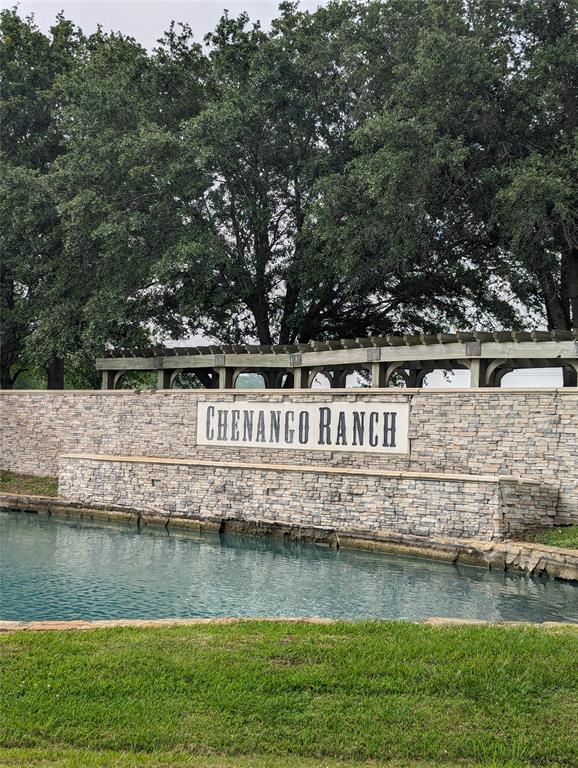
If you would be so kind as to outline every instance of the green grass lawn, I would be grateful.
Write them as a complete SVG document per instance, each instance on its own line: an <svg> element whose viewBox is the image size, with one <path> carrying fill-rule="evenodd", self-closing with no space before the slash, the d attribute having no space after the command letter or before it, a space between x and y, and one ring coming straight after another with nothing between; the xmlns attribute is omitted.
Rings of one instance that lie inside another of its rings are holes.
<svg viewBox="0 0 578 768"><path fill-rule="evenodd" d="M58 480L54 477L49 477L18 474L4 470L0 470L0 492L12 493L28 495L29 494L33 495L58 496Z"/></svg>
<svg viewBox="0 0 578 768"><path fill-rule="evenodd" d="M571 525L573 526L558 527L550 529L543 529L539 531L525 533L522 538L527 541L531 541L548 545L574 549L578 549L578 525Z"/></svg>
<svg viewBox="0 0 578 768"><path fill-rule="evenodd" d="M479 626L431 627L400 622L337 623L324 625L253 621L244 623L148 629L122 628L79 632L6 633L0 636L2 686L0 766L201 766L209 768L325 768L363 766L434 768L441 766L576 766L578 762L578 630Z"/></svg>

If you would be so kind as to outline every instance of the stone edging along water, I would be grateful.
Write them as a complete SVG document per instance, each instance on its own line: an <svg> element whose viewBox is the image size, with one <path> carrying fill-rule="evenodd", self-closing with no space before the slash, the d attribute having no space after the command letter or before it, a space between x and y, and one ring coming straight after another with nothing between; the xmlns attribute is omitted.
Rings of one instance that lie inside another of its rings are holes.
<svg viewBox="0 0 578 768"><path fill-rule="evenodd" d="M5 509L49 515L54 514L95 520L121 521L143 525L158 525L168 528L234 533L256 536L273 536L289 540L322 544L327 546L366 549L445 561L455 564L475 565L498 570L513 570L536 576L545 576L562 580L578 582L578 550L555 547L532 542L514 541L483 541L434 538L398 533L393 531L370 537L353 529L344 530L225 518L177 518L153 509L140 509L109 505L86 505L53 497L2 493L0 497L0 509Z"/></svg>
<svg viewBox="0 0 578 768"><path fill-rule="evenodd" d="M0 633L19 631L82 631L98 629L127 628L154 628L211 625L225 625L257 622L262 623L295 623L319 625L367 623L385 621L380 619L358 620L332 619L317 617L244 617L242 618L181 618L96 620L92 621L78 620L63 621L57 620L19 621L0 621ZM470 626L495 626L509 628L537 628L549 630L569 630L578 633L578 624L567 622L548 622L536 623L520 621L495 621L479 619L461 619L441 617L433 617L421 621L393 620L411 624L435 627Z"/></svg>

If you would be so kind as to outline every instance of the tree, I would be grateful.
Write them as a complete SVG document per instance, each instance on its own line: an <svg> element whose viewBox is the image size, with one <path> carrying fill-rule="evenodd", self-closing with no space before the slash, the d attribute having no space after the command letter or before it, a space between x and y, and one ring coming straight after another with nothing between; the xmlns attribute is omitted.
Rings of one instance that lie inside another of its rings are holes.
<svg viewBox="0 0 578 768"><path fill-rule="evenodd" d="M370 84L389 83L376 115L370 115L355 135L357 154L343 174L332 181L321 219L334 251L364 253L375 269L367 288L392 272L400 278L396 291L422 292L424 309L411 315L411 304L401 304L405 324L424 325L424 318L438 324L443 317L454 324L498 322L511 326L545 315L549 327L566 329L576 325L577 270L576 223L578 204L576 137L576 3L564 0L505 2L494 0L472 4L428 1L411 5L411 38L392 69L391 57L375 54ZM394 19L399 11L408 16L405 6L391 4L384 15L386 27L376 37L383 40L399 26ZM397 50L395 41L387 50Z"/></svg>
<svg viewBox="0 0 578 768"><path fill-rule="evenodd" d="M58 229L54 225L54 207L45 177L36 170L20 167L14 167L7 162L0 165L0 248L2 255L0 266L0 326L1 388L11 388L17 378L29 365L24 356L27 340L34 327L33 307L37 300L39 261L44 256L53 252L59 245Z"/></svg>
<svg viewBox="0 0 578 768"><path fill-rule="evenodd" d="M196 63L203 60L198 46L190 45L190 30L171 28L153 57L134 41L119 35L96 34L86 39L61 18L48 39L38 31L31 20L21 21L14 12L4 13L3 56L7 64L4 112L15 121L6 121L6 157L14 172L5 177L4 214L6 237L2 287L13 322L3 324L3 386L10 386L23 365L47 366L49 387L63 387L65 364L77 380L83 370L93 382L88 363L110 342L120 345L150 344L150 321L159 307L150 265L182 223L176 199L180 186L173 165L180 147L169 129L192 111L202 89ZM36 71L45 56L50 60L65 28L74 42L65 66L53 67L41 82L25 91L32 110L40 93L48 114L17 123L23 106L9 94L20 92L27 73ZM40 188L51 214L38 215ZM30 183L16 190L22 179ZM15 43L14 27L21 35ZM39 49L31 52L31 39Z"/></svg>
<svg viewBox="0 0 578 768"><path fill-rule="evenodd" d="M110 342L123 346L150 344L153 323L161 318L165 327L172 327L168 307L159 308L159 288L152 270L160 254L170 247L185 225L183 209L196 182L196 172L179 164L181 149L178 128L182 118L196 112L203 91L202 78L203 57L199 46L192 43L189 28L178 30L173 26L152 56L131 38L99 32L87 39L84 59L74 72L60 82L60 97L65 105L60 120L67 137L67 152L55 166L54 179L60 194L64 246L53 289L55 299L64 298L65 318L50 312L54 332L64 324L71 331L65 347L86 350L94 356Z"/></svg>
<svg viewBox="0 0 578 768"><path fill-rule="evenodd" d="M0 32L1 112L0 135L1 159L3 171L2 190L2 260L0 268L0 289L2 297L1 358L1 387L11 386L19 372L32 362L24 353L34 325L32 302L40 299L37 270L43 271L57 248L60 226L47 176L56 159L63 151L63 136L56 123L57 106L52 97L52 88L57 78L72 67L79 40L78 33L62 16L58 16L49 38L41 33L31 19L22 20L13 9L0 12ZM50 385L61 384L62 359L50 353L35 362L47 369Z"/></svg>
<svg viewBox="0 0 578 768"><path fill-rule="evenodd" d="M190 330L200 330L231 342L252 337L267 345L276 340L289 342L308 337L307 314L313 303L308 293L313 275L305 224L314 198L316 181L348 157L348 91L337 75L335 39L343 19L350 15L349 6L337 7L323 17L300 14L287 3L270 34L249 23L246 14L235 20L225 16L207 40L210 47L205 106L199 114L184 124L182 165L198 169L202 183L190 205L191 218L179 245L164 254L158 271L170 301L176 302Z"/></svg>
<svg viewBox="0 0 578 768"><path fill-rule="evenodd" d="M5 256L0 273L3 302L3 386L10 386L22 365L44 366L52 371L51 381L61 385L63 364L81 369L108 343L123 346L155 343L164 334L204 333L225 342L294 343L310 339L449 329L474 325L519 327L542 320L558 330L576 326L578 307L576 72L576 0L369 0L336 0L310 14L285 1L270 29L225 14L202 48L193 42L190 28L173 24L151 54L125 35L97 33L87 38L60 16L49 37L11 11L2 12L0 62L3 68L3 219Z"/></svg>
<svg viewBox="0 0 578 768"><path fill-rule="evenodd" d="M158 273L169 301L177 304L190 329L233 342L253 336L263 343L304 341L314 337L349 336L484 324L522 325L530 312L539 317L543 302L527 264L521 264L501 200L525 123L518 106L522 98L514 73L528 67L528 53L519 52L520 23L528 2L508 3L492 0L474 5L436 0L334 3L309 15L286 3L269 34L247 20L224 17L209 41L210 49L206 107L185 125L183 163L196 166L205 179L201 196L194 201L195 226L183 230L184 239L161 259Z"/></svg>
<svg viewBox="0 0 578 768"><path fill-rule="evenodd" d="M569 329L578 327L578 70L576 66L578 46L578 6L574 0L528 0L519 4L514 21L519 48L511 83L515 98L511 121L515 123L511 134L511 159L504 169L504 183L497 196L497 216L503 227L505 247L509 249L517 268L527 274L537 294L542 297L549 328Z"/></svg>

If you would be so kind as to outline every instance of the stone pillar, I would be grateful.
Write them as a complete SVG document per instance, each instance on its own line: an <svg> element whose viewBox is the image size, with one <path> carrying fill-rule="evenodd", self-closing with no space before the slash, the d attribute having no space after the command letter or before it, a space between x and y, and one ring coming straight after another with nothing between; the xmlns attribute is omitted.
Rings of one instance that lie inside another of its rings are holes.
<svg viewBox="0 0 578 768"><path fill-rule="evenodd" d="M224 367L218 368L219 382L219 389L233 389L233 375L234 371L232 368Z"/></svg>
<svg viewBox="0 0 578 768"><path fill-rule="evenodd" d="M303 389L307 388L308 373L307 369L301 367L297 367L293 369L293 389Z"/></svg>
<svg viewBox="0 0 578 768"><path fill-rule="evenodd" d="M263 382L263 386L265 390L272 389L276 388L276 370L265 370L257 372L262 378Z"/></svg>
<svg viewBox="0 0 578 768"><path fill-rule="evenodd" d="M384 364L378 361L371 363L371 386L374 388L382 388L386 387L386 368Z"/></svg>
<svg viewBox="0 0 578 768"><path fill-rule="evenodd" d="M172 371L161 369L157 371L157 389L171 389L171 379Z"/></svg>
<svg viewBox="0 0 578 768"><path fill-rule="evenodd" d="M485 381L486 361L477 358L473 358L468 360L468 365L470 372L470 387L475 388L486 387Z"/></svg>
<svg viewBox="0 0 578 768"><path fill-rule="evenodd" d="M101 389L106 390L113 390L114 388L116 371L106 370L102 370L102 378Z"/></svg>

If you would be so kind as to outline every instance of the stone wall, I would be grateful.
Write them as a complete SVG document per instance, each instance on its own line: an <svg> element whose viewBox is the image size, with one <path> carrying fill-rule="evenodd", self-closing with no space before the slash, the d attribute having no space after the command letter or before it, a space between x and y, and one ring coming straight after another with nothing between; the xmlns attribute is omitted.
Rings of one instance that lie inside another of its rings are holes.
<svg viewBox="0 0 578 768"><path fill-rule="evenodd" d="M383 472L367 470L307 468L294 465L227 463L122 458L65 455L60 458L59 475L60 493L64 498L90 506L96 504L139 509L146 513L163 517L219 520L230 519L333 529L340 533L384 536L391 531L431 538L449 537L462 539L495 540L529 525L550 524L556 509L539 483L475 476Z"/></svg>
<svg viewBox="0 0 578 768"><path fill-rule="evenodd" d="M305 465L427 472L509 475L539 480L551 496L557 496L557 519L559 523L578 522L578 390L569 388L557 390L475 390L429 389L262 391L169 390L146 393L125 391L103 392L52 392L40 391L0 392L0 467L35 474L55 474L60 453L87 453ZM373 398L411 403L409 455L385 455L323 451L307 451L201 446L196 446L196 403L202 399L231 401L235 399L250 400L312 402L321 399L327 401L365 401Z"/></svg>

